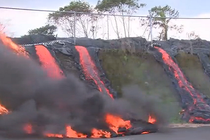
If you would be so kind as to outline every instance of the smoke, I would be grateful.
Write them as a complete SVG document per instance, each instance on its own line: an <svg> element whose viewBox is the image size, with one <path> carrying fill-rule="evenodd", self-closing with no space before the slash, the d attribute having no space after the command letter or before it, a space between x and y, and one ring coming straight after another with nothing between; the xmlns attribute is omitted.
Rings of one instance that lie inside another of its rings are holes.
<svg viewBox="0 0 210 140"><path fill-rule="evenodd" d="M33 125L33 129L37 129L36 132L38 132L43 129L52 133L58 133L65 128L65 125L68 124L72 126L77 131L90 133L92 128L108 128L104 122L104 115L105 97L96 91L90 89L76 77L72 75L69 75L65 78L61 80L54 80L48 77L46 72L34 61L21 56L18 56L12 52L2 45L0 45L0 93L0 102L12 112L6 115L2 115L0 119L0 131L4 131L13 134L25 134L23 128L25 124L29 123ZM101 120L99 122L96 120Z"/></svg>
<svg viewBox="0 0 210 140"><path fill-rule="evenodd" d="M10 135L10 136L25 135L25 131L24 128L26 124L31 124L36 135L41 135L48 132L53 133L65 133L65 128L66 124L71 125L74 130L87 134L91 133L92 128L108 130L108 126L105 122L104 114L111 113L123 116L127 110L125 101L118 101L114 102L110 97L89 88L74 75L69 75L65 78L58 80L52 79L48 77L46 72L40 66L37 62L22 56L18 56L9 50L4 45L0 45L0 94L0 103L7 107L11 113L0 116L0 131Z"/></svg>
<svg viewBox="0 0 210 140"><path fill-rule="evenodd" d="M25 135L24 128L26 124L31 124L36 135L41 135L44 133L61 133L65 134L65 127L68 123L75 130L87 134L91 133L92 128L107 130L109 130L104 118L105 114L109 113L120 116L124 118L128 117L128 114L136 114L136 112L142 112L139 114L145 114L141 111L148 113L152 112L159 122L163 122L163 117L155 111L152 105L152 101L147 99L141 94L140 90L133 87L125 88L124 93L125 99L118 99L114 101L107 95L95 90L91 89L81 81L75 75L68 75L67 77L60 80L53 79L47 76L47 74L39 64L33 60L15 54L2 45L0 45L0 94L0 103L7 107L11 112L8 114L0 116L0 132L4 132L10 136ZM139 119L144 117L137 113L136 117ZM134 108L130 103L130 101L135 104ZM140 110L141 107L144 110Z"/></svg>
<svg viewBox="0 0 210 140"><path fill-rule="evenodd" d="M127 86L122 89L123 93L124 100L126 100L129 104L129 108L132 108L131 112L136 115L136 118L148 119L148 115L150 115L156 119L157 123L156 123L159 127L160 128L164 128L167 124L169 119L168 112L165 112L164 109L158 108L159 105L158 104L159 100L158 97L146 95L137 85L129 85L131 86Z"/></svg>

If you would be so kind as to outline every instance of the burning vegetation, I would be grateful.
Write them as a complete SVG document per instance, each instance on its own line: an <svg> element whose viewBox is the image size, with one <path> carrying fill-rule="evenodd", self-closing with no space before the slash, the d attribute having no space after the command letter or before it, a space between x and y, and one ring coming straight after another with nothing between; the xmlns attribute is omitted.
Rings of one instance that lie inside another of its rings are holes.
<svg viewBox="0 0 210 140"><path fill-rule="evenodd" d="M39 64L30 58L30 54L26 51L24 47L17 45L4 35L1 33L1 39L4 45L0 45L0 64L2 68L0 71L1 84L0 91L1 92L0 97L1 104L0 109L0 130L2 135L9 136L31 136L46 137L69 138L98 138L103 137L107 138L135 134L145 134L155 132L157 131L157 124L158 120L153 116L149 115L147 120L132 118L132 114L134 113L125 100L114 99L112 95L98 75L97 69L86 48L81 46L74 47L79 54L80 63L86 78L86 80L93 80L97 86L99 91L88 88L86 85L73 75L65 75L58 65L56 61L47 48L42 45L36 45L35 49Z"/></svg>

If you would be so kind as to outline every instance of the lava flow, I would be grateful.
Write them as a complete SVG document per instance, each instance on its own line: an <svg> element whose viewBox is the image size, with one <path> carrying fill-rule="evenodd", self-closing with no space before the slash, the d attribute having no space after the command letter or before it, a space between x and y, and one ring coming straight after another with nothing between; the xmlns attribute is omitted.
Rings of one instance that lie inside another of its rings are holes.
<svg viewBox="0 0 210 140"><path fill-rule="evenodd" d="M48 132L51 130L45 130L45 124L41 124L40 126L35 123L37 121L31 121L34 123L26 123L24 122L20 128L25 134L29 135L33 135L38 133L40 137L40 133L45 137L68 138L97 138L104 137L109 138L113 136L123 136L127 134L129 135L132 134L145 134L150 132L153 130L149 131L149 130L153 128L146 126L155 123L155 120L150 117L152 116L149 117L148 124L141 121L140 122L144 126L142 126L132 129L131 121L129 120L123 120L120 116L116 115L113 115L109 113L104 113L101 119L103 120L103 125L105 121L105 123L107 128L105 130L94 128L96 127L91 127L90 131L90 135L88 131L88 135L81 130L80 131L76 131L74 130L75 126L67 124L62 128L65 130L60 130L61 134L59 132L59 134ZM92 61L86 48L77 45L77 49L80 54L80 59L82 66L83 70L87 77L87 79L90 78L95 81L96 84L101 92L105 91L109 94L112 99L113 97L106 88L104 84L100 79L97 72L97 68L96 67ZM65 76L62 75L63 73L57 65L55 60L47 49L47 48L41 45L36 45L35 47L36 53L38 56L44 70L46 70L50 77L52 77L57 79L61 79ZM5 45L17 53L28 57L28 55L25 50L25 49L11 41L12 40L8 40L4 41ZM9 112L4 106L0 105L0 113L1 115L11 113L10 115L12 115L12 111ZM156 131L156 127L154 126L155 131ZM72 119L69 116L68 119ZM21 49L17 48L19 47L23 49ZM78 126L82 127L84 126L80 126L81 124ZM7 38L2 38L5 39L9 39ZM33 100L36 102L36 99ZM3 117L7 117L6 115ZM85 116L83 117L87 117L89 116ZM37 128L41 128L40 130ZM34 74L36 73L31 73ZM37 110L39 109L38 107Z"/></svg>
<svg viewBox="0 0 210 140"><path fill-rule="evenodd" d="M106 92L112 99L113 97L113 96L105 86L103 82L103 81L100 80L97 69L93 61L92 62L91 56L90 56L88 51L87 48L86 48L82 46L75 46L75 49L78 51L80 59L81 66L82 64L83 71L87 80L93 80L98 88L99 91L102 92Z"/></svg>
<svg viewBox="0 0 210 140"><path fill-rule="evenodd" d="M35 47L36 53L39 58L39 62L40 61L43 68L43 69L47 71L49 77L59 79L63 78L63 72L56 63L55 59L53 57L45 46L41 45L36 45Z"/></svg>
<svg viewBox="0 0 210 140"><path fill-rule="evenodd" d="M114 99L112 95L109 91L105 86L103 82L103 81L100 80L97 69L94 63L91 58L87 49L88 48L86 48L82 46L75 46L75 48L78 52L80 57L80 64L82 65L83 71L87 80L93 80L97 86L100 92L105 91L101 89L105 89L106 93L112 98ZM123 126L127 129L131 128L132 126L130 121L129 120L125 121L122 118L108 114L106 118L108 124L112 125L111 126L110 128L115 132L117 132L120 127ZM148 123L155 124L156 122L155 118L149 115ZM142 134L145 134L150 132L142 132ZM113 122L116 122L114 126L113 127Z"/></svg>
<svg viewBox="0 0 210 140"><path fill-rule="evenodd" d="M72 138L89 138L87 137L94 138L98 138L102 137L109 138L111 137L113 133L106 131L94 128L92 129L91 134L92 135L88 136L82 133L77 132L71 128L71 126L67 125L65 131L66 129L66 133L65 135L59 134L47 133L44 135L48 137L65 138L63 137ZM108 125L109 125L109 129L116 133L114 134L120 135L118 134L123 135L123 133L118 132L119 128L124 128L128 129L131 128L131 123L130 121L126 121L119 117L120 116L115 116L111 114L106 114L105 116L105 120ZM142 133L144 133L143 131Z"/></svg>
<svg viewBox="0 0 210 140"><path fill-rule="evenodd" d="M28 57L28 54L25 50L25 48L19 45L15 44L12 40L2 33L0 31L0 38L4 45L8 47L13 50L16 54L26 56L24 57Z"/></svg>
<svg viewBox="0 0 210 140"><path fill-rule="evenodd" d="M210 118L208 117L209 116L205 117L194 115L195 111L198 111L203 112L202 115L204 115L204 110L205 111L208 113L210 113L210 107L203 99L200 93L193 88L192 84L187 81L183 73L180 69L179 67L172 59L166 51L158 47L154 46L162 55L162 59L164 62L168 67L171 72L173 72L174 76L175 77L180 88L185 90L188 94L189 93L193 101L193 103L186 103L188 107L182 112L186 113L187 111L187 115L192 114L194 116L190 115L189 122L197 122L202 121L200 122L208 123L210 122ZM183 96L182 94L181 96Z"/></svg>
<svg viewBox="0 0 210 140"><path fill-rule="evenodd" d="M9 113L9 112L4 106L0 104L0 115Z"/></svg>

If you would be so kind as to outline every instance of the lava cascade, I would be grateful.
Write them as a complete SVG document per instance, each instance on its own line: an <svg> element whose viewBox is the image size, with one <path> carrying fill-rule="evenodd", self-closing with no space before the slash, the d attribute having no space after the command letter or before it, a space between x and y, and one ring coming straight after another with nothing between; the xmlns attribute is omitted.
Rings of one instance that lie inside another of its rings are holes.
<svg viewBox="0 0 210 140"><path fill-rule="evenodd" d="M99 91L102 92L106 92L112 99L113 97L113 96L105 86L103 82L103 81L100 80L97 69L94 63L91 58L91 56L90 56L88 51L87 48L86 48L82 46L75 46L75 49L78 51L80 59L80 63L82 67L84 73L87 80L93 80L96 85L97 86Z"/></svg>
<svg viewBox="0 0 210 140"><path fill-rule="evenodd" d="M24 55L22 56L28 57L28 54L25 50L25 48L16 44L9 38L4 34L0 32L0 39L4 45L8 47L17 54L20 55ZM9 112L7 108L0 104L0 114L8 114Z"/></svg>
<svg viewBox="0 0 210 140"><path fill-rule="evenodd" d="M202 112L203 110L210 111L210 106L206 103L202 97L202 96L198 91L194 89L191 83L186 80L186 78L183 73L180 69L179 67L173 60L166 51L156 46L153 47L158 50L162 55L162 59L164 62L168 67L171 72L173 72L174 76L175 77L180 88L185 90L186 92L190 94L191 97L193 102L191 103L187 103L187 108L182 111L185 112L191 117L187 120L189 120L189 122L201 122L208 123L210 122L210 118L208 118L200 116L193 116L188 112L192 112L196 109L198 109ZM181 97L183 96L185 95L181 95ZM182 94L184 94L183 92Z"/></svg>
<svg viewBox="0 0 210 140"><path fill-rule="evenodd" d="M55 60L47 49L42 45L36 45L35 48L37 54L44 70L46 70L50 77L58 79L63 78L62 72L59 67L56 63ZM65 132L66 130L66 134L62 134L46 133L42 134L46 137L50 137L63 138L65 137L70 138L87 138L88 136L84 134L74 131L70 125L66 125ZM128 121L125 121L123 120L119 117L109 114L108 113L105 117L108 124L110 124L110 130L115 131L120 127L128 126L126 125L131 122ZM25 49L22 49L20 51L18 47L22 47L17 45L9 39L8 38L4 38L2 39L7 39L9 40L3 41L7 43L5 45L9 47L18 54L26 56L25 54L27 54L25 50ZM111 137L111 132L108 132L103 130L99 130L95 128L93 128L92 131L91 138L107 137L107 138ZM30 135L34 133L33 126L32 124L28 123L23 126L23 130L24 130L26 134ZM0 114L7 114L10 112L2 105L0 105ZM115 118L114 120L110 120L110 118ZM24 54L23 51L24 50Z"/></svg>
<svg viewBox="0 0 210 140"><path fill-rule="evenodd" d="M16 44L9 38L4 34L2 33L0 33L0 38L3 44L13 51L18 55L21 55L27 58L29 58L29 54L28 53L25 49L25 48L21 46ZM9 112L9 110L7 108L0 104L0 115L8 114ZM25 124L27 125L23 126L23 129L27 132L25 133L30 133L32 128L31 124Z"/></svg>
<svg viewBox="0 0 210 140"><path fill-rule="evenodd" d="M82 46L75 46L75 49L78 51L80 59L80 64L82 65L83 71L87 80L93 80L97 86L100 92L103 92L105 88L106 93L112 98L113 98L112 94L109 91L105 86L103 82L103 81L100 80L99 75L97 69L97 68L91 58L87 49L88 48L86 48ZM117 123L121 122L120 125L114 125L116 127L109 127L117 133L118 128L123 126L127 129L131 128L131 122L129 120L125 121L119 117L115 116L113 116L110 114L108 114L106 118L107 122L107 123L111 125L111 122L116 122L116 124L119 124ZM150 115L149 114L148 122L152 124L154 124L156 123L156 119ZM142 132L142 134L145 134L150 132Z"/></svg>
<svg viewBox="0 0 210 140"><path fill-rule="evenodd" d="M24 57L28 57L28 54L25 50L25 48L21 46L16 44L9 38L4 34L0 32L0 38L4 45L8 47L13 50L16 54L26 56Z"/></svg>
<svg viewBox="0 0 210 140"><path fill-rule="evenodd" d="M39 60L44 70L46 70L49 77L59 79L63 78L63 72L56 63L55 59L53 57L45 46L41 45L36 45L35 47L36 53L39 58Z"/></svg>
<svg viewBox="0 0 210 140"><path fill-rule="evenodd" d="M55 63L55 59L51 56L50 52L45 47L41 45L37 45L35 49L41 63L42 63L42 67L46 70L50 77L56 78L58 79L63 78L62 72L59 68L57 64ZM103 88L105 88L105 90L110 96L112 99L113 97L105 87L104 83L102 82L98 76L96 67L92 61L86 48L80 46L78 47L77 45L77 50L85 56L80 56L81 63L83 67L85 75L86 74L91 74L86 78L90 78L95 81L96 85L98 82L100 86L98 86L98 87L101 92L104 90ZM110 130L111 130L117 134L119 134L124 135L118 131L119 128L124 128L128 129L132 127L130 120L124 120L120 117L115 115L109 114L104 115L106 123L109 125ZM46 133L42 134L46 137L50 137L65 138L65 137L70 138L86 138L90 136L88 136L79 132L74 131L71 126L67 124L65 130L66 134L60 134ZM11 40L5 36L1 37L1 38L6 46L7 46L18 54L25 56L28 58L28 54L22 46L17 45ZM112 133L110 132L93 128L91 132L92 132L90 137L93 138L105 137L107 138L111 137ZM22 129L26 132L25 133L30 135L34 133L33 126L33 125L29 123L24 125ZM10 113L5 107L1 105L0 108L0 114L6 114ZM155 120L150 117L148 121L151 123L154 123L154 121L150 122L150 120ZM86 68L86 65L87 67L89 62L91 67ZM82 58L86 59L86 61L81 60ZM142 134L149 133L147 132L142 132ZM92 78L92 70L94 75ZM53 69L56 71L51 71Z"/></svg>
<svg viewBox="0 0 210 140"><path fill-rule="evenodd" d="M9 110L8 112L7 108L0 104L0 115L9 113Z"/></svg>

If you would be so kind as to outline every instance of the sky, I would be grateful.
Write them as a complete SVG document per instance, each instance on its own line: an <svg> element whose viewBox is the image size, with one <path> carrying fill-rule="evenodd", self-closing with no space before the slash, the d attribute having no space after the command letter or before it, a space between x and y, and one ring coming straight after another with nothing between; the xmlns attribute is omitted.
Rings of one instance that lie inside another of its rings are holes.
<svg viewBox="0 0 210 140"><path fill-rule="evenodd" d="M27 34L28 30L43 26L47 23L47 17L49 13L41 12L18 11L16 10L6 10L0 9L0 22L4 24L6 28L6 33L10 36L18 37ZM210 11L209 4L210 6L210 1L206 0L202 0L202 2L197 0L140 0L141 3L146 3L147 6L139 10L138 15L148 15L148 10L155 6L163 6L168 5L175 9L179 11L179 17L205 17L210 18ZM210 28L208 27L210 24L210 19L206 20L173 20L170 24L184 25L184 30L182 34L178 34L177 32L173 31L169 31L169 36L174 38L183 39L187 38L186 34L193 31L203 39L210 40ZM34 1L24 0L0 0L0 6L13 7L27 8L42 9L57 10L61 7L69 4L70 0L58 0L60 1L52 0L38 0ZM138 25L139 25L137 21L132 23L131 36L142 35L145 29L139 29ZM58 36L63 37L67 36L60 28L58 31ZM113 31L115 29L109 29L111 34L110 38L116 38ZM91 5L95 5L97 2L97 0L87 0ZM157 30L153 30L153 36L156 36L158 32ZM104 32L108 31L105 28L103 31ZM120 26L120 32L123 32ZM114 21L109 21L112 22ZM102 36L97 36L100 37Z"/></svg>

